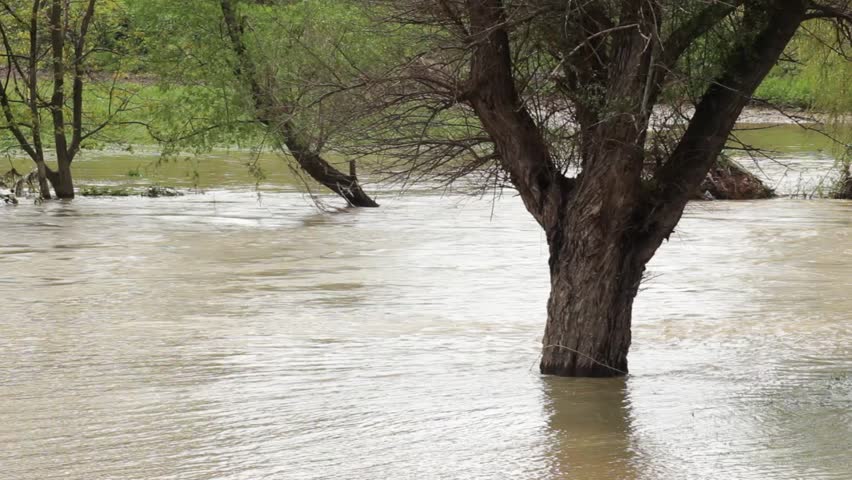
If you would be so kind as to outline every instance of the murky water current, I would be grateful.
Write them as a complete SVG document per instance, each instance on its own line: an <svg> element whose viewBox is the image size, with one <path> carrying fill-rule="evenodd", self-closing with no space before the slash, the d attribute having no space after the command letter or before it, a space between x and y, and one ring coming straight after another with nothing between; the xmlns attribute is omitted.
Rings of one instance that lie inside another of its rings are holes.
<svg viewBox="0 0 852 480"><path fill-rule="evenodd" d="M852 473L852 203L823 200L698 203L691 205L677 233L652 262L647 283L637 299L630 376L622 380L547 379L536 372L548 285L545 239L517 199L485 200L415 193L400 198L386 195L379 210L324 214L312 209L300 194L213 190L202 195L173 199L90 199L0 208L0 479L306 479L310 478L849 479Z"/></svg>

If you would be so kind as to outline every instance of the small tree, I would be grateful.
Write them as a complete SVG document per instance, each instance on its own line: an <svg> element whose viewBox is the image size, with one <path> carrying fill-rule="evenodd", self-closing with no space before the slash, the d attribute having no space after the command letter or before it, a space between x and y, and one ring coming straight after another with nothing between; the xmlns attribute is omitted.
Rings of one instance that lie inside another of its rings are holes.
<svg viewBox="0 0 852 480"><path fill-rule="evenodd" d="M107 114L98 122L85 112L84 89L91 73L87 67L96 49L88 44L99 3L95 0L71 3L66 0L0 1L0 37L2 37L5 66L0 84L0 106L3 112L3 128L11 133L16 143L34 162L38 170L38 180L41 196L46 199L52 198L48 182L52 186L57 198L68 199L75 198L71 166L85 141L105 128L127 104L127 99L112 101L116 91L114 81L109 88L110 101ZM49 167L45 161L52 155L56 162L56 170Z"/></svg>
<svg viewBox="0 0 852 480"><path fill-rule="evenodd" d="M189 149L199 152L222 145L246 145L257 151L270 146L289 155L295 174L304 174L343 198L352 206L375 207L376 203L365 191L352 163L341 169L332 159L334 139L347 125L349 108L344 96L334 95L343 78L350 80L357 71L340 52L340 45L350 40L347 29L353 8L352 2L321 0L308 2L237 0L126 0L130 6L132 23L142 33L146 68L157 75L161 89L175 92L173 105L149 119L150 128L170 152ZM251 162L248 166L259 179L264 173ZM369 57L370 53L359 53L357 61Z"/></svg>
<svg viewBox="0 0 852 480"><path fill-rule="evenodd" d="M626 374L633 302L648 262L674 230L687 203L725 147L739 115L803 23L819 18L837 21L837 39L848 43L851 18L849 1L819 2L805 0L673 1L438 0L379 2L397 24L392 34L410 36L402 43L424 45L391 73L375 79L374 141L396 158L390 165L408 176L415 170L459 175L482 171L498 185L508 183L517 190L527 209L545 231L550 251L551 290L541 363L542 373L566 376L613 376Z"/></svg>
<svg viewBox="0 0 852 480"><path fill-rule="evenodd" d="M220 0L221 9L225 27L236 63L234 74L247 90L252 101L256 120L271 129L282 145L288 150L302 170L319 183L346 200L349 205L357 207L378 207L378 205L363 189L356 175L354 160L350 162L350 170L348 174L341 172L322 156L317 148L313 147L305 138L294 118L294 113L297 101L286 94L282 97L277 94L284 91L278 84L274 76L268 75L262 80L259 76L259 70L244 40L245 31L244 27L245 19L240 17L236 10L236 0Z"/></svg>

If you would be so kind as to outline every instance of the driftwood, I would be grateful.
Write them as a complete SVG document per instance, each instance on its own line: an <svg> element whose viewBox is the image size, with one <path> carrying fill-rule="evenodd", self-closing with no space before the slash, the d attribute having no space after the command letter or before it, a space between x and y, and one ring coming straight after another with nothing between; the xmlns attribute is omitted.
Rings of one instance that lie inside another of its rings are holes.
<svg viewBox="0 0 852 480"><path fill-rule="evenodd" d="M719 158L706 174L702 182L692 193L690 199L695 200L743 200L764 199L776 197L773 189L765 185L762 180L734 161L727 158ZM647 162L644 167L644 174L647 179L653 176L657 165Z"/></svg>
<svg viewBox="0 0 852 480"><path fill-rule="evenodd" d="M18 202L16 196L17 191L16 184L21 176L13 167L10 171L0 176L0 197L4 204L17 204Z"/></svg>
<svg viewBox="0 0 852 480"><path fill-rule="evenodd" d="M11 193L6 193L0 192L0 199L2 199L4 204L10 204L17 205L18 203L17 198Z"/></svg>
<svg viewBox="0 0 852 480"><path fill-rule="evenodd" d="M732 160L720 159L708 172L705 177L694 197L709 200L740 200L763 199L771 198L775 196L773 189L767 186L756 176Z"/></svg>
<svg viewBox="0 0 852 480"><path fill-rule="evenodd" d="M0 198L7 204L18 204L17 197L21 197L25 195L25 187L27 195L38 191L37 186L38 174L36 169L25 175L20 174L14 167L11 170L0 176L0 188L8 190L8 192L0 192Z"/></svg>

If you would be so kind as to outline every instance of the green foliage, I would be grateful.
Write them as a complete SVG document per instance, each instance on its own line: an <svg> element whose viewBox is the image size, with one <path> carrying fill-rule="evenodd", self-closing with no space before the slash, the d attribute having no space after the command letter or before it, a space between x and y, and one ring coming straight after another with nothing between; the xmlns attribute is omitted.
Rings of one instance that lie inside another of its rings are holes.
<svg viewBox="0 0 852 480"><path fill-rule="evenodd" d="M849 45L837 44L833 25L826 22L820 22L802 28L797 36L787 49L788 59L777 66L765 80L756 93L756 97L773 103L809 109L827 113L840 114L852 112L852 62L846 60L852 51ZM846 49L846 58L838 54L838 49Z"/></svg>
<svg viewBox="0 0 852 480"><path fill-rule="evenodd" d="M282 115L291 117L303 128L299 133L314 149L320 150L342 129L355 120L355 110L362 105L354 94L338 94L359 83L359 76L378 70L389 58L390 49L398 48L381 36L368 33L374 25L364 9L355 2L332 0L303 0L280 2L238 2L239 13L245 26L245 39L252 62L258 66L257 81L277 99ZM151 111L152 123L169 151L188 150L200 152L222 145L246 146L260 150L277 147L277 139L254 121L252 96L233 74L238 62L224 32L219 2L207 0L172 1L168 0L127 0L134 30L141 39L147 71L157 77L161 94L173 100L172 108Z"/></svg>
<svg viewBox="0 0 852 480"><path fill-rule="evenodd" d="M223 28L219 2L214 0L100 0L90 36L91 46L97 47L88 59L85 98L87 128L92 128L109 119L109 124L81 146L86 149L159 143L167 157L182 151L198 153L233 146L263 150L277 147L277 139L254 120L252 98L232 74L237 63ZM423 44L425 26L384 26L375 19L379 7L349 0L238 1L239 15L243 16L249 53L258 67L258 80L264 86L275 89L274 96L303 129L300 133L316 150L333 149L337 139L349 135L353 127L369 124L361 109L369 93L355 88L366 79L381 78L382 73L405 57L414 57ZM832 33L826 25L809 22L810 30L797 37L788 50L793 61L785 61L772 72L755 96L775 103L838 113L852 111L852 65L823 45ZM729 21L700 39L684 58L682 66L688 75L665 92L664 102L673 103L699 95L718 72L719 64L741 32ZM475 119L459 114L422 109L408 113L419 130L410 133L432 138L466 138L479 127ZM559 66L534 42L515 48L529 59L515 64L531 80L542 72L553 72ZM7 11L0 10L0 18L16 48L27 48L26 28ZM669 17L672 25L664 25L664 35L704 6L704 2L681 2ZM7 131L0 132L0 152L19 148ZM24 106L16 103L15 113L23 124L33 122ZM39 94L49 97L51 85L46 75L39 82ZM81 2L71 2L70 22L79 21ZM28 0L12 0L13 11L27 13ZM588 91L585 95L605 101L605 92ZM42 110L40 121L49 125L49 113ZM252 174L262 180L264 172L252 166ZM39 66L41 71L48 71L47 56ZM53 135L45 135L46 147L50 147ZM430 39L440 38L441 33L429 31Z"/></svg>
<svg viewBox="0 0 852 480"><path fill-rule="evenodd" d="M125 0L100 0L95 3L95 13L91 20L81 61L75 56L74 43L79 35L87 2L65 2L63 12L67 28L62 60L65 68L64 91L65 134L70 140L73 114L72 76L75 68L80 68L83 83L82 116L82 134L85 139L80 148L98 148L121 139L120 143L141 142L151 143L150 137L140 125L131 126L138 121L138 113L143 107L137 94L145 88L145 83L128 77L138 66L138 40L132 38L128 31L129 21ZM5 85L10 104L11 124L20 128L31 145L41 142L46 149L54 148L53 126L49 102L54 92L54 81L52 76L53 54L50 45L49 2L40 2L35 31L30 24L34 2L30 0L3 1L4 8L0 10L0 22L5 43L2 51L7 65L16 74L7 79ZM0 119L0 151L18 150L22 147L9 131L10 121L3 115ZM29 74L36 71L34 89L30 85ZM31 102L31 97L37 98L37 102Z"/></svg>
<svg viewBox="0 0 852 480"><path fill-rule="evenodd" d="M814 106L817 94L816 86L809 80L795 75L779 74L775 74L767 77L756 92L756 97L777 105L806 109L812 108Z"/></svg>

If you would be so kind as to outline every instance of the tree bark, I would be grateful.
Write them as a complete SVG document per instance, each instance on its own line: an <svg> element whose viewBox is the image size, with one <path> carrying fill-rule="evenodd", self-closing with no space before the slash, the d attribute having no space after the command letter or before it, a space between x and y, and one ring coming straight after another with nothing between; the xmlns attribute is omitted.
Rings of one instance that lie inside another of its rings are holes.
<svg viewBox="0 0 852 480"><path fill-rule="evenodd" d="M540 369L543 374L584 377L608 377L624 375L628 372L627 355L631 341L632 306L645 268L632 250L629 239L621 236L602 238L594 233L601 230L594 224L596 216L593 212L584 212L585 221L580 221L570 227L560 225L561 235L547 235L552 239L550 264L551 288Z"/></svg>
<svg viewBox="0 0 852 480"><path fill-rule="evenodd" d="M50 200L51 198L50 188L48 182L48 177L50 171L46 165L43 160L36 162L37 168L37 177L39 185L40 197L44 200Z"/></svg>
<svg viewBox="0 0 852 480"><path fill-rule="evenodd" d="M284 143L299 165L305 172L318 182L346 200L351 207L361 207L374 208L379 206L362 188L355 174L346 175L338 170L319 155L298 140L297 134L289 133L292 128L288 121L280 128L285 132Z"/></svg>
<svg viewBox="0 0 852 480"><path fill-rule="evenodd" d="M57 199L74 199L75 195L71 167L71 163L67 161L60 161L57 171L48 170L48 174L47 177L53 187Z"/></svg>
<svg viewBox="0 0 852 480"><path fill-rule="evenodd" d="M58 199L74 199L74 193L73 182L71 174L71 163L72 157L69 152L65 129L66 125L64 113L65 103L65 75L64 54L66 30L64 22L64 6L62 0L53 0L50 7L49 16L51 30L50 34L53 72L53 92L50 108L52 114L55 146L58 166L58 171L53 174L49 173L48 178L53 186Z"/></svg>

